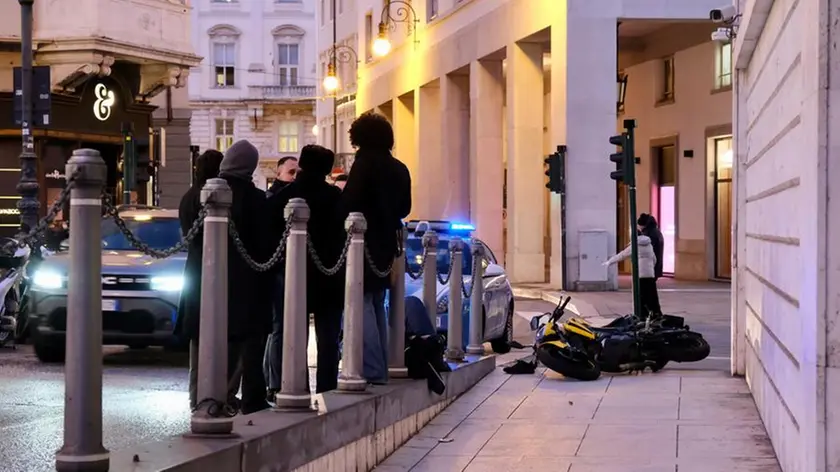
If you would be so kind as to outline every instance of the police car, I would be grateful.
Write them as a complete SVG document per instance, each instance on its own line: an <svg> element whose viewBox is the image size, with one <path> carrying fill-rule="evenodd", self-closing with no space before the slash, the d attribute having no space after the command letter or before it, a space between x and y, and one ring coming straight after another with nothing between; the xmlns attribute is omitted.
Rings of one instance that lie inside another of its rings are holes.
<svg viewBox="0 0 840 472"><path fill-rule="evenodd" d="M135 250L110 217L104 217L101 222L102 236L102 294L103 344L124 345L139 349L151 346L167 346L176 342L173 335L180 293L184 284L183 273L187 252L179 253L165 259L154 259ZM70 259L68 252L59 252L45 258L31 275L29 325L36 355L42 362L60 362L64 360L67 316L67 282ZM177 211L135 206L122 209L120 214L133 234L154 249L160 250L175 246L182 237Z"/></svg>
<svg viewBox="0 0 840 472"><path fill-rule="evenodd" d="M418 273L423 261L422 232L427 226L439 236L437 259L437 272L445 277L449 270L450 261L449 242L452 237L460 237L464 242L463 269L463 280L469 290L472 283L472 266L471 245L480 243L483 247L486 257L482 263L484 268L484 293L482 311L483 329L483 341L490 342L494 351L498 353L510 352L513 332L514 298L512 290L504 269L498 262L491 249L478 239L472 239L471 234L474 230L473 225L443 221L427 221L423 222L417 221L409 221L406 225L408 232L406 248L407 264L407 272ZM438 279L436 315L438 332L446 333L448 325L449 284L441 284ZM422 277L415 280L407 273L406 278L406 295L423 299ZM470 302L469 297L464 297L462 315L463 323L463 346L468 345Z"/></svg>

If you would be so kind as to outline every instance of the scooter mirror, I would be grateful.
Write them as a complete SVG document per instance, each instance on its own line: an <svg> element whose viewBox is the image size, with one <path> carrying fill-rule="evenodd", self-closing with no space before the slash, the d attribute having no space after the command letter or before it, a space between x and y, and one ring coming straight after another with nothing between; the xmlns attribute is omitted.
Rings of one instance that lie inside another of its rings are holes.
<svg viewBox="0 0 840 472"><path fill-rule="evenodd" d="M536 331L539 327L541 318L545 315L537 315L539 316L534 316L530 321L530 327L532 331Z"/></svg>

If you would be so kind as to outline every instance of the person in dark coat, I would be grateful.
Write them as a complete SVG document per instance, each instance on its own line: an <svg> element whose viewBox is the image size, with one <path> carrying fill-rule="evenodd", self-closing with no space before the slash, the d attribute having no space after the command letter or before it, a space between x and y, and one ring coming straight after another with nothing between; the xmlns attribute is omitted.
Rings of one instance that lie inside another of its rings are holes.
<svg viewBox="0 0 840 472"><path fill-rule="evenodd" d="M297 173L299 171L298 160L295 156L286 156L278 160L276 171L276 178L272 184L266 192L266 195L270 197L280 192L284 188L294 181Z"/></svg>
<svg viewBox="0 0 840 472"><path fill-rule="evenodd" d="M637 224L640 228L642 234L650 238L656 259L655 268L655 279L662 277L663 273L664 238L658 226L657 220L651 215L646 213L642 213L637 220Z"/></svg>
<svg viewBox="0 0 840 472"><path fill-rule="evenodd" d="M175 334L181 341L188 342L190 347L189 398L191 410L197 407L198 345L198 330L200 314L202 262L203 254L203 233L199 232L195 239L190 243L184 271L184 286L181 293L175 330ZM196 172L193 186L183 195L179 207L179 216L182 234L186 234L197 218L201 206L200 193L207 180L218 177L219 169L223 156L221 152L214 150L207 150L196 160ZM236 403L235 396L239 389L240 374L238 369L239 361L239 352L235 348L228 351L228 402Z"/></svg>
<svg viewBox="0 0 840 472"><path fill-rule="evenodd" d="M393 129L385 117L372 113L367 113L360 116L351 126L349 132L351 144L358 149L342 195L342 217L346 217L351 212L360 212L366 217L365 245L378 271L388 271L399 251L400 240L399 232L402 228L402 221L411 211L411 178L407 167L391 155L394 144ZM375 384L387 382L387 331L385 309L385 291L390 288L390 276L380 277L366 263L364 277L364 360L363 375L370 382Z"/></svg>
<svg viewBox="0 0 840 472"><path fill-rule="evenodd" d="M323 265L333 267L340 257L346 238L346 232L338 211L342 191L325 180L331 170L335 157L333 151L318 145L307 145L302 150L299 162L300 168L295 181L269 200L271 207L271 219L275 221L284 219L284 208L291 198L303 198L311 211L307 226L311 242ZM339 356L339 339L344 296L344 270L332 276L326 275L320 271L309 256L307 264L307 312L314 315L317 352L316 393L334 390L337 386ZM272 334L272 344L270 356L273 371L279 372L282 346L282 307L275 306L275 330Z"/></svg>

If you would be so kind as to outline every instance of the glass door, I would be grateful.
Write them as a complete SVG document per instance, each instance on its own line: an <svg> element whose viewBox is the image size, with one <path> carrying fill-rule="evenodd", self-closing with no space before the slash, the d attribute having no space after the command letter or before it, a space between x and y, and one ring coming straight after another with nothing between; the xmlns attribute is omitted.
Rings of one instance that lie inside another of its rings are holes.
<svg viewBox="0 0 840 472"><path fill-rule="evenodd" d="M731 265L732 235L731 231L732 221L732 173L733 161L732 136L714 138L715 166L715 273L716 278L731 279Z"/></svg>
<svg viewBox="0 0 840 472"><path fill-rule="evenodd" d="M653 147L656 176L654 189L652 214L656 217L664 239L663 258L663 273L673 275L675 268L676 222L676 192L677 178L676 145L668 145L654 148Z"/></svg>

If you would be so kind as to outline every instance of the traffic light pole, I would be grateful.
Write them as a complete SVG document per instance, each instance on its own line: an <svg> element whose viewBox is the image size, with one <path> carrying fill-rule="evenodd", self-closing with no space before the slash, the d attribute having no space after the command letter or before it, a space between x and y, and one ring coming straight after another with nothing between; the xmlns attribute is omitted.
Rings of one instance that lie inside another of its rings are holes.
<svg viewBox="0 0 840 472"><path fill-rule="evenodd" d="M627 137L625 151L625 164L626 179L625 183L628 189L628 193L631 233L631 246L632 286L634 313L635 317L642 317L642 312L640 296L639 279L638 239L636 227L637 213L635 171L635 155L634 136L635 120L624 120L624 125Z"/></svg>

